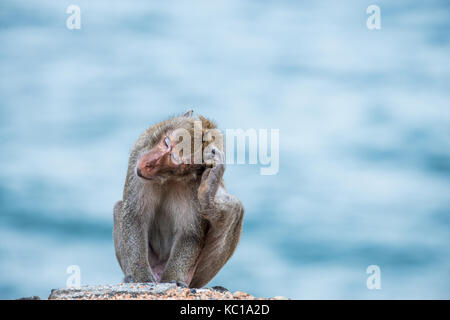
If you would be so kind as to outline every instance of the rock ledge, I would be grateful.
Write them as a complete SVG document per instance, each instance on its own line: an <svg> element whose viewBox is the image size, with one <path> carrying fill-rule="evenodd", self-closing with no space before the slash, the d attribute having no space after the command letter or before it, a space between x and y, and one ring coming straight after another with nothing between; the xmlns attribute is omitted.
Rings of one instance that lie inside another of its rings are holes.
<svg viewBox="0 0 450 320"><path fill-rule="evenodd" d="M197 289L191 289L178 286L174 283L162 283L158 284L148 283L119 283L121 284L109 285L83 286L78 289L74 288L66 289L53 289L48 299L51 300L249 300L262 299L266 300L268 298L257 298L244 292L238 291L233 293L222 287L205 288ZM268 299L287 299L282 296Z"/></svg>

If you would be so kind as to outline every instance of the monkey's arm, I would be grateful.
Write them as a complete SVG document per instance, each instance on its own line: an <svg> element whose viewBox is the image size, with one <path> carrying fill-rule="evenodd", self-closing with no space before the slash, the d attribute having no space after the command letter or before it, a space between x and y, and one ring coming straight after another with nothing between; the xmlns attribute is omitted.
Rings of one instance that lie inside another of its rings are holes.
<svg viewBox="0 0 450 320"><path fill-rule="evenodd" d="M222 177L225 169L223 152L217 149L213 149L206 164L213 166L204 171L198 191L198 197L201 209L201 214L209 223L209 228L205 242L205 246L200 254L198 266L191 282L191 287L201 287L211 280L229 259L235 250L239 241L242 229L244 209L240 201L235 197L227 193L222 184Z"/></svg>
<svg viewBox="0 0 450 320"><path fill-rule="evenodd" d="M155 282L156 280L149 264L148 255L148 236L146 230L145 224L137 217L135 212L132 212L122 205L122 201L118 201L114 207L114 231L113 231L116 256L125 275L124 282Z"/></svg>

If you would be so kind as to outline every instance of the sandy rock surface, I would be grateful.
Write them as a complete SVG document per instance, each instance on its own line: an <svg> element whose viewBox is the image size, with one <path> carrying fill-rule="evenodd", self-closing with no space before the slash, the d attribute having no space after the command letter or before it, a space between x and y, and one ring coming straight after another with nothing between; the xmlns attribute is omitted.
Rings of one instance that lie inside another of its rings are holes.
<svg viewBox="0 0 450 320"><path fill-rule="evenodd" d="M239 290L233 293L222 287L205 288L197 289L191 289L178 286L174 283L162 283L158 284L144 283L121 283L114 285L84 286L79 289L53 289L49 297L50 300L127 300L196 300L243 300L266 299L264 298L257 298ZM280 299L280 297L275 297L274 299Z"/></svg>

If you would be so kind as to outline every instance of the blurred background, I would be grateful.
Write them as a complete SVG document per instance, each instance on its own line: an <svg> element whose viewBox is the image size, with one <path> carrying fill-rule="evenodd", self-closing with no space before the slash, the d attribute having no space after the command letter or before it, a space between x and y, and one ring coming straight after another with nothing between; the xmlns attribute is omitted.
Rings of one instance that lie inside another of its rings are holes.
<svg viewBox="0 0 450 320"><path fill-rule="evenodd" d="M0 298L7 299L36 295L46 298L52 288L65 287L68 265L80 265L82 285L120 282L123 276L115 257L112 239L112 206L121 198L130 148L140 133L150 125L189 108L217 121L221 129L280 129L280 166L278 175L262 176L258 165L229 165L226 174L227 189L241 199L246 209L244 232L237 252L211 283L265 297L279 295L301 299L450 298L450 62L450 4L446 1L316 1L105 1L84 1L1 0L0 11ZM373 3L381 7L381 30L368 30L366 8ZM73 3L81 8L81 30L68 30L66 8ZM367 290L367 266L380 266L382 290Z"/></svg>

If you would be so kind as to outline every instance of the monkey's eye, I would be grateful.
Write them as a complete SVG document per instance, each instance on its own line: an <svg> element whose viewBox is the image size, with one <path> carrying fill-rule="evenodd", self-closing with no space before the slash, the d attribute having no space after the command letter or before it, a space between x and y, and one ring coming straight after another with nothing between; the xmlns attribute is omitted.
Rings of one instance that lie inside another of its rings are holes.
<svg viewBox="0 0 450 320"><path fill-rule="evenodd" d="M169 148L170 150L170 140L166 135L164 142L165 140L165 143L168 149Z"/></svg>

